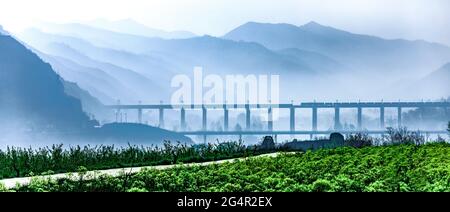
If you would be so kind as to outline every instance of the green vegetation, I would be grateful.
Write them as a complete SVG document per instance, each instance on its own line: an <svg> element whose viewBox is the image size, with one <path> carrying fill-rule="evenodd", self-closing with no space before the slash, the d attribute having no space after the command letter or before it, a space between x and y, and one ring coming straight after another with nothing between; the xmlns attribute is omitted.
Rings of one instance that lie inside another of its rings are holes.
<svg viewBox="0 0 450 212"><path fill-rule="evenodd" d="M129 191L186 191L190 192L199 191L261 191L270 192L279 191L288 192L292 191L309 192L334 191L364 192L383 191L450 191L450 144L444 143L431 143L426 145L403 144L357 148L351 147L341 147L334 149L324 149L316 151L308 151L304 153L286 154L273 158L256 158L230 163L202 166L186 167L180 166L174 169L162 170L148 169L133 175L124 174L118 177L102 176L93 180L79 180L75 181L64 179L57 180L35 179L30 185L12 189L16 191L112 191L116 192Z"/></svg>
<svg viewBox="0 0 450 212"><path fill-rule="evenodd" d="M88 170L97 170L113 168L174 164L182 162L184 163L210 161L255 155L268 152L244 146L242 141L232 142L214 144L190 146L179 144L174 145L169 142L165 142L163 147L146 147L130 146L127 148L116 148L113 146L103 146L93 147L87 146L83 148L79 146L64 149L62 145L54 145L50 148L40 148L36 150L19 148L9 148L5 151L0 150L0 179L6 178L30 176L54 173L76 172L79 168L84 168Z"/></svg>
<svg viewBox="0 0 450 212"><path fill-rule="evenodd" d="M61 145L37 150L10 148L4 152L0 151L0 177L30 176L62 172L78 172L69 179L53 179L42 177L33 178L29 185L16 187L11 191L112 191L116 192L157 191L288 191L350 191L354 192L383 191L450 191L450 145L441 137L431 143L418 132L412 132L405 129L389 129L386 135L376 138L363 134L347 135L344 146L292 154L284 154L275 158L250 158L243 161L205 166L179 166L165 170L146 169L136 174L124 173L119 176L100 175L95 178L86 176L87 171L111 168L200 162L248 156L281 150L290 151L283 145L276 147L274 145L244 146L242 141L216 144L189 146L179 144L173 145L167 141L162 148L152 147L148 148L132 146L126 148L116 149L112 146L88 147L76 147L65 149ZM5 187L0 184L0 191L7 191Z"/></svg>
<svg viewBox="0 0 450 212"><path fill-rule="evenodd" d="M114 168L161 165L196 162L201 162L257 155L265 153L284 150L285 151L293 151L282 146L275 147L275 143L263 143L259 146L245 146L242 141L230 142L213 144L188 146L179 143L175 144L165 141L163 147L157 147L129 146L126 148L116 148L113 146L97 146L93 147L87 146L83 147L77 146L66 148L61 144L35 150L31 148L26 149L20 148L8 147L6 151L0 150L0 179L17 177L21 177L59 173L75 172L81 167L90 170L100 170ZM417 132L410 132L406 128L398 129L389 128L387 135L381 138L373 138L367 135L363 134L348 135L344 145L358 148L375 145L396 144L425 144L425 138ZM336 147L343 144L341 144L331 146Z"/></svg>

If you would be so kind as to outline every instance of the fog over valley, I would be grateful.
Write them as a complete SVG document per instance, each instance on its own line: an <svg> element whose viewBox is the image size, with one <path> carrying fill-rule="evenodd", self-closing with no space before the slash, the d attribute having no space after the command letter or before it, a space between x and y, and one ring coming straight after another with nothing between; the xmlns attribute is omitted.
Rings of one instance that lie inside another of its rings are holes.
<svg viewBox="0 0 450 212"><path fill-rule="evenodd" d="M170 104L172 96L180 87L174 85L174 78L180 74L193 80L192 89L198 84L194 79L194 68L202 68L202 80L212 75L221 78L221 86L202 83L203 94L218 88L225 96L232 91L226 85L227 76L279 76L279 103L296 104L303 102L397 102L402 101L419 102L446 100L450 95L450 47L444 44L421 40L389 39L354 33L312 21L302 25L248 22L230 30L221 36L200 35L187 31L168 31L151 28L130 19L117 21L101 20L63 24L42 23L18 33L11 34L1 29L0 63L2 78L1 103L3 141L14 140L46 140L48 144L60 141L68 143L89 143L93 140L98 144L108 142L125 144L129 141L136 143L157 144L170 137L191 143L202 141L202 136L184 136L175 132L182 129L179 110L165 110L163 127L159 121L160 117L157 110L146 110L139 114L137 110L114 110L104 106L118 104L127 105ZM441 130L445 128L448 115L446 110L428 111L422 112L428 115L419 123L415 121L418 110L411 108L403 110L405 125L413 129ZM367 129L380 129L380 110L364 110L363 121ZM266 111L254 109L251 114L252 130L267 130ZM246 126L245 110L230 111L230 129L241 130ZM202 130L202 110L194 110L185 115L189 130ZM341 110L341 124L346 130L356 129L357 115L355 110ZM319 130L333 130L334 110L322 110L319 117ZM296 130L311 130L312 112L299 109ZM223 112L208 112L207 128L223 131ZM289 114L284 111L274 123L276 131L289 129ZM386 110L385 120L388 126L397 127L397 110ZM212 137L207 140L234 140L236 136ZM243 140L257 142L260 138L256 136L251 136ZM234 92L252 96L245 88ZM229 99L223 98L213 103L223 104ZM437 114L443 115L436 119ZM192 100L195 94L193 89Z"/></svg>

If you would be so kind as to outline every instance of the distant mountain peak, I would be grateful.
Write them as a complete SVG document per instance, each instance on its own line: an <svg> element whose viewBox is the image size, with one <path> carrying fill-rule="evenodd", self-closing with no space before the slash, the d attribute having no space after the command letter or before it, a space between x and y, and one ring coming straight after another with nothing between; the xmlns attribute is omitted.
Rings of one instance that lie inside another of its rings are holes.
<svg viewBox="0 0 450 212"><path fill-rule="evenodd" d="M282 23L265 23L253 22L251 21L244 24L243 24L232 30L223 36L224 38L234 40L246 40L244 39L235 39L235 36L239 37L244 34L250 39L255 33L258 34L264 34L267 32L272 32L277 31L281 29L287 31L298 30L298 27L294 25L290 24Z"/></svg>
<svg viewBox="0 0 450 212"><path fill-rule="evenodd" d="M314 21L311 21L306 24L302 26L306 27L313 27L322 26L322 25Z"/></svg>
<svg viewBox="0 0 450 212"><path fill-rule="evenodd" d="M291 24L285 23L265 23L261 22L249 21L250 22L246 22L246 23L239 26L237 28L250 27L254 27L271 26L289 26L296 27L296 26Z"/></svg>
<svg viewBox="0 0 450 212"><path fill-rule="evenodd" d="M158 37L166 39L182 39L196 37L197 35L191 32L187 31L178 30L174 31L169 31L153 28L150 27L133 19L125 19L117 20L113 21L105 19L98 19L88 22L83 23L96 28L105 29L111 31L129 34L141 36L154 37Z"/></svg>
<svg viewBox="0 0 450 212"><path fill-rule="evenodd" d="M246 24L240 25L242 26L257 25L261 25L265 23L253 22L255 21L250 21L248 22L244 23Z"/></svg>
<svg viewBox="0 0 450 212"><path fill-rule="evenodd" d="M241 27L248 27L267 26L282 26L296 28L329 28L326 26L322 25L317 22L313 21L311 21L303 25L299 26L293 25L294 24L282 23L263 23L251 21L248 22L240 26Z"/></svg>
<svg viewBox="0 0 450 212"><path fill-rule="evenodd" d="M285 33L291 33L295 32L298 33L301 31L305 31L317 33L349 33L344 31L331 27L320 24L314 21L311 21L303 25L299 26L291 24L285 23L264 23L254 22L250 21L234 29L225 35L224 37L232 37L235 32L246 32L250 33L249 36L253 33L264 33L268 32Z"/></svg>
<svg viewBox="0 0 450 212"><path fill-rule="evenodd" d="M334 33L338 32L345 33L349 33L349 32L331 27L330 26L326 26L318 23L314 21L311 21L299 27L300 29L308 31L321 32Z"/></svg>

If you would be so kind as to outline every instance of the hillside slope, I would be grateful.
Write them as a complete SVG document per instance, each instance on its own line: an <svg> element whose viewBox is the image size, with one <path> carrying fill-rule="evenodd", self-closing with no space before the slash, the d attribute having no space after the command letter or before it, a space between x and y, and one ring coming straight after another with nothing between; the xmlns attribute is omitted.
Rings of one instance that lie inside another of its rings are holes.
<svg viewBox="0 0 450 212"><path fill-rule="evenodd" d="M10 36L0 35L0 77L3 81L0 85L0 112L2 116L1 125L7 126L14 121L19 121L27 127L33 129L37 128L42 129L57 129L62 130L87 128L95 125L82 110L81 104L79 100L66 94L64 90L63 82L59 75L55 73L49 64L43 62L40 58Z"/></svg>

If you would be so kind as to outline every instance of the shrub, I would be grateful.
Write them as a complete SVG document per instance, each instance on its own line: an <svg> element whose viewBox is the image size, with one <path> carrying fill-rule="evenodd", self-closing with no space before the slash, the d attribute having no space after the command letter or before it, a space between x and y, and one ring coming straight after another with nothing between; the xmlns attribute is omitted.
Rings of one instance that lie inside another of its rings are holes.
<svg viewBox="0 0 450 212"><path fill-rule="evenodd" d="M387 128L387 135L383 135L383 144L387 145L392 144L390 145L403 144L408 144L421 145L425 143L425 137L419 132L414 132L408 131L407 127L403 128L395 129L391 127Z"/></svg>
<svg viewBox="0 0 450 212"><path fill-rule="evenodd" d="M275 144L274 140L272 136L265 136L263 140L259 146L258 145L258 149L267 151L274 150L275 148Z"/></svg>
<svg viewBox="0 0 450 212"><path fill-rule="evenodd" d="M311 191L316 192L329 192L334 191L334 186L330 181L322 179L319 179L313 183L311 187Z"/></svg>
<svg viewBox="0 0 450 212"><path fill-rule="evenodd" d="M446 140L442 137L440 136L442 135L438 135L438 136L435 141L437 143L446 143Z"/></svg>
<svg viewBox="0 0 450 212"><path fill-rule="evenodd" d="M374 142L372 137L367 134L363 133L358 133L356 134L352 134L348 135L345 141L345 145L357 148L372 146Z"/></svg>

